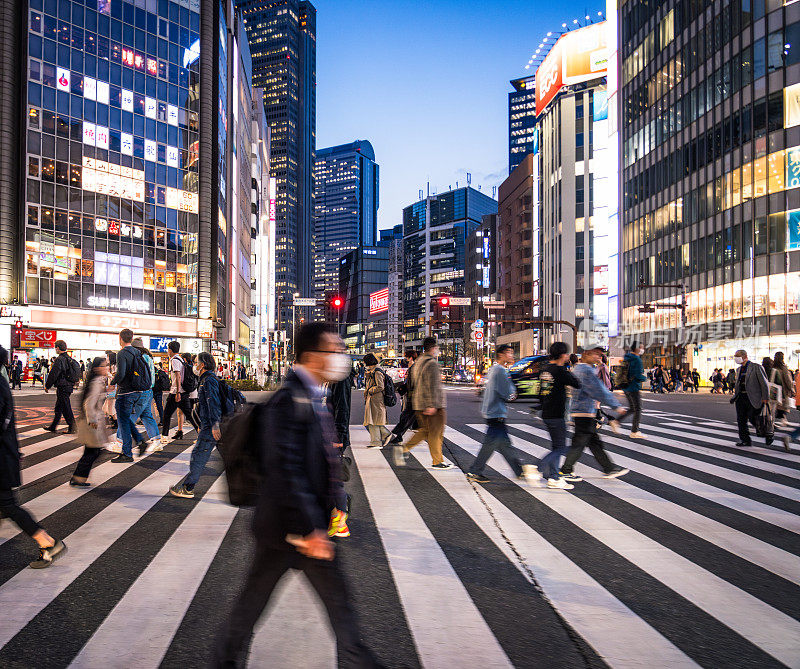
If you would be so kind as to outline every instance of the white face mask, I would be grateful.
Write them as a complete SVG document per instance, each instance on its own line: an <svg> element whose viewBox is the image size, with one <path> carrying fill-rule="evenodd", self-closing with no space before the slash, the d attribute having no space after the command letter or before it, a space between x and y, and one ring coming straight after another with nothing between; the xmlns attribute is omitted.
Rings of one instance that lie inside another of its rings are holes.
<svg viewBox="0 0 800 669"><path fill-rule="evenodd" d="M326 364L323 373L327 380L334 382L343 380L349 375L352 369L352 362L350 357L343 353L331 353L326 356Z"/></svg>
<svg viewBox="0 0 800 669"><path fill-rule="evenodd" d="M204 373L204 369L203 367L199 365L195 365L193 369L196 376L200 376Z"/></svg>
<svg viewBox="0 0 800 669"><path fill-rule="evenodd" d="M744 361L742 357L738 356L735 356L734 359L735 364L740 365L742 365Z"/></svg>

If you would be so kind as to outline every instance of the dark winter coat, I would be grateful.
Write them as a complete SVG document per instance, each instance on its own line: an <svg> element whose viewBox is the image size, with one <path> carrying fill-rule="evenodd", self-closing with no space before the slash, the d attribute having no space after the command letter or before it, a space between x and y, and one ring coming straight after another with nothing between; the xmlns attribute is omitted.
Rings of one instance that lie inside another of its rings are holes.
<svg viewBox="0 0 800 669"><path fill-rule="evenodd" d="M13 400L9 382L0 376L0 489L11 489L21 485L20 466L20 454L15 423Z"/></svg>

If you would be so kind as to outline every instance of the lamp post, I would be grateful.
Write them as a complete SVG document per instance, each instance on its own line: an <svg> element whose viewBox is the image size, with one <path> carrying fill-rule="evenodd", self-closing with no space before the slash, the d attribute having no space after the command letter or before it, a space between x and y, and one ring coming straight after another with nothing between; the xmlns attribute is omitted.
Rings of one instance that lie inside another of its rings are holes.
<svg viewBox="0 0 800 669"><path fill-rule="evenodd" d="M676 304L664 304L649 302L638 308L640 313L654 313L656 309L679 309L681 312L681 329L685 329L687 324L686 315L687 302L685 284L681 283L673 284L647 284L644 280L640 280L638 287L639 289L654 288L669 288L681 290L681 301ZM682 363L688 363L687 356L686 346L678 345L681 350Z"/></svg>
<svg viewBox="0 0 800 669"><path fill-rule="evenodd" d="M299 292L293 293L292 314L292 356L293 362L295 355L295 351L296 325L296 299L301 296Z"/></svg>

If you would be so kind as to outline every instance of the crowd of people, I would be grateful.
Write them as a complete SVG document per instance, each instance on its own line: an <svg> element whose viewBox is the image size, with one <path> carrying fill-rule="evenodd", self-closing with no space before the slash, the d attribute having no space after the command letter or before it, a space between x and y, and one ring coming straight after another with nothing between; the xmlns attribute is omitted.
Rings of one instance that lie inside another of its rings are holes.
<svg viewBox="0 0 800 669"><path fill-rule="evenodd" d="M46 428L55 432L62 417L84 447L68 484L77 487L89 487L92 467L104 449L117 452L111 463L133 463L135 444L140 457L164 448L174 413L179 412L179 426L173 438L183 437L181 419L189 422L197 432L187 474L166 491L173 497L191 499L214 447L230 449L231 425L249 431L231 439L256 457L246 474L253 483L255 551L244 587L219 635L213 666L243 666L253 630L280 577L289 569L302 570L324 603L336 637L340 666L361 667L379 666L362 642L333 539L349 537L350 501L344 484L349 480L350 416L353 390L361 390L370 449L385 448L397 467L406 465L412 448L426 441L433 471L453 468L443 452L448 407L441 377L438 340L425 337L421 350L405 349L406 375L396 385L370 352L355 367L334 327L321 322L302 325L295 342L295 360L275 394L241 413L249 421L236 423L236 409L245 399L224 382L225 370L209 353L181 354L178 341L171 342L166 370L129 328L119 332L120 348L81 365L70 357L66 342L59 340L45 380L45 390L56 389L53 423ZM640 438L642 383L685 384L687 376L657 367L645 374L641 356L644 349L634 341L612 376L602 345L588 342L578 356L562 341L550 345L548 363L541 372L541 419L550 439L551 452L537 463L513 447L506 423L509 404L517 390L508 372L515 359L511 346L498 344L493 365L488 370L480 409L487 428L480 450L464 473L472 485L490 482L484 471L489 458L497 450L523 485L567 491L583 480L574 467L587 447L608 479L624 476L629 470L615 464L604 447L600 429L606 424L619 433L623 421L631 420L630 437ZM759 364L749 361L745 351L737 351L731 383L741 447L751 446L750 425L771 445L773 420L784 420L800 382L787 368L781 352ZM20 484L20 460L10 383L0 375L0 517L10 518L39 545L39 556L29 566L44 569L67 552L64 541L49 533L18 503L15 490ZM231 467L245 467L238 455L223 451L231 491L243 480ZM387 410L395 405L399 393L401 402L399 419L390 431ZM77 418L73 414L69 396L83 383ZM8 352L0 346L0 366L8 364ZM800 428L784 438L785 444L800 436ZM624 406L613 388L622 389L628 407ZM239 364L226 370L242 374ZM141 421L145 435L136 426Z"/></svg>

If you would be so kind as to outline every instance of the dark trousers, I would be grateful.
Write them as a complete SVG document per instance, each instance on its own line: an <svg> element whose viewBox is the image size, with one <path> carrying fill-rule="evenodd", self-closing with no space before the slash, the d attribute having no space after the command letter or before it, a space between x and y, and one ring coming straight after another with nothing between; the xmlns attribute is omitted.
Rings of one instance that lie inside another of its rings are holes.
<svg viewBox="0 0 800 669"><path fill-rule="evenodd" d="M153 390L153 397L156 407L158 414L159 419L159 423L163 422L164 407L163 406L163 392Z"/></svg>
<svg viewBox="0 0 800 669"><path fill-rule="evenodd" d="M397 423L391 432L396 436L393 441L400 442L406 432L410 429L415 429L416 423L416 415L414 410L410 406L402 410ZM412 402L408 402L409 406Z"/></svg>
<svg viewBox="0 0 800 669"><path fill-rule="evenodd" d="M176 402L176 396L172 394L168 394L162 417L162 435L167 436L169 431L172 417L176 410L180 409L186 418L194 427L199 433L199 427L192 415L191 405L188 393L181 393L181 398L180 402Z"/></svg>
<svg viewBox="0 0 800 669"><path fill-rule="evenodd" d="M751 438L749 430L748 423L752 423L754 428L756 428L756 420L760 410L753 407L746 393L740 393L735 402L739 438L742 443L746 445L751 445Z"/></svg>
<svg viewBox="0 0 800 669"><path fill-rule="evenodd" d="M81 478L88 478L91 468L103 449L85 446L83 453L76 466L73 476Z"/></svg>
<svg viewBox="0 0 800 669"><path fill-rule="evenodd" d="M54 410L54 418L50 426L57 427L61 419L62 415L69 427L75 427L75 420L70 401L70 396L72 392L72 388L66 388L56 387L56 400Z"/></svg>
<svg viewBox="0 0 800 669"><path fill-rule="evenodd" d="M317 560L303 556L292 549L284 550L258 545L247 579L217 645L213 667L245 667L253 630L281 577L290 569L302 570L325 606L337 641L338 666L350 668L368 668L376 666L371 654L360 642L356 616L350 605L345 581L338 565L338 557L331 561Z"/></svg>
<svg viewBox="0 0 800 669"><path fill-rule="evenodd" d="M25 509L19 505L15 491L11 489L0 488L0 517L5 517L10 519L23 531L30 536L33 536L41 527Z"/></svg>
<svg viewBox="0 0 800 669"><path fill-rule="evenodd" d="M641 418L641 401L639 389L634 391L623 391L626 397L632 414L631 432L638 432Z"/></svg>
<svg viewBox="0 0 800 669"><path fill-rule="evenodd" d="M19 375L12 375L12 381L11 386L12 390L16 387L20 389L21 390L22 389L21 380L21 376Z"/></svg>
<svg viewBox="0 0 800 669"><path fill-rule="evenodd" d="M552 451L543 457L540 461L538 467L543 478L548 479L555 479L559 478L559 470L560 458L567 453L567 448L566 441L567 433L566 422L564 418L542 418L550 435Z"/></svg>
<svg viewBox="0 0 800 669"><path fill-rule="evenodd" d="M571 445L566 456L562 469L563 474L571 474L574 466L587 446L603 470L608 475L615 467L606 452L597 431L596 420L592 417L574 417L574 433Z"/></svg>
<svg viewBox="0 0 800 669"><path fill-rule="evenodd" d="M522 472L522 465L510 440L504 418L487 419L487 430L480 450L469 471L474 474L482 474L484 467L496 449L506 460L516 476L520 476Z"/></svg>

